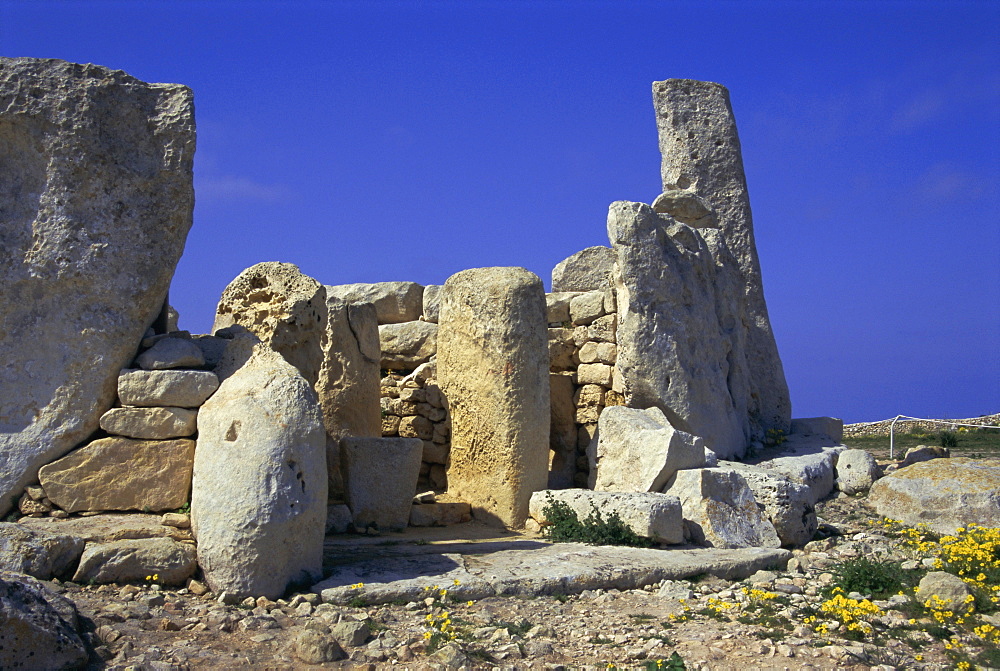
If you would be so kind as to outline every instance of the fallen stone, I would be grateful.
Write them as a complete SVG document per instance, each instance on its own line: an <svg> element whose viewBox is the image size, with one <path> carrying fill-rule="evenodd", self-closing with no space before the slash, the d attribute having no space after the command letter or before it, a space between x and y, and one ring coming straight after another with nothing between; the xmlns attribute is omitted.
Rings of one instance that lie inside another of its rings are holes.
<svg viewBox="0 0 1000 671"><path fill-rule="evenodd" d="M596 246L587 248L568 257L555 266L552 272L552 292L584 292L597 290L602 291L611 286L610 278L613 265L616 259L612 249L602 246Z"/></svg>
<svg viewBox="0 0 1000 671"><path fill-rule="evenodd" d="M419 474L423 444L421 440L414 438L354 438L348 437L341 440L341 466L344 480L347 503L352 512L355 526L363 529L375 524L380 530L401 529L407 526Z"/></svg>
<svg viewBox="0 0 1000 671"><path fill-rule="evenodd" d="M849 494L854 494L867 491L879 476L879 467L874 457L864 450L856 449L846 449L838 455L835 470L835 485L837 490Z"/></svg>
<svg viewBox="0 0 1000 671"><path fill-rule="evenodd" d="M543 527L549 523L545 514L545 508L551 501L565 504L577 514L578 519L585 520L595 509L606 521L612 514L616 515L637 535L664 544L679 544L684 542L684 524L680 501L674 496L656 493L634 492L602 492L580 489L542 490L533 494L530 501L530 515Z"/></svg>
<svg viewBox="0 0 1000 671"><path fill-rule="evenodd" d="M846 446L833 444L830 440L797 434L792 434L775 450L770 450L765 458L755 458L749 462L777 472L794 482L808 487L813 504L829 495L833 490L835 482L835 466L838 454L846 449Z"/></svg>
<svg viewBox="0 0 1000 671"><path fill-rule="evenodd" d="M674 481L665 492L680 499L686 527L694 543L711 547L739 548L750 547L778 547L782 544L773 525L764 515L744 477L735 471L718 468L684 470L678 471Z"/></svg>
<svg viewBox="0 0 1000 671"><path fill-rule="evenodd" d="M662 160L661 167L663 192L679 190L696 194L718 221L719 229L697 229L711 239L711 255L737 274L735 282L742 294L741 306L732 323L727 316L722 321L723 330L733 329L731 336L734 347L730 369L741 368L742 379L733 381L741 423L747 421L750 437L766 435L769 430L789 431L791 404L783 370L767 311L737 128L726 88L716 83L677 79L653 83L653 95ZM721 458L730 456L708 441ZM701 360L725 362L725 358Z"/></svg>
<svg viewBox="0 0 1000 671"><path fill-rule="evenodd" d="M985 527L1000 527L1000 466L971 458L951 458L921 462L898 470L881 478L872 485L867 501L880 515L912 525L923 523L937 534L955 534L957 528L974 524Z"/></svg>
<svg viewBox="0 0 1000 671"><path fill-rule="evenodd" d="M792 419L791 424L790 433L795 434L825 436L838 443L842 442L843 436L843 423L842 419L829 417L815 417L813 418L800 418Z"/></svg>
<svg viewBox="0 0 1000 671"><path fill-rule="evenodd" d="M600 416L597 438L588 448L588 457L590 464L590 487L599 491L661 492L678 470L703 466L705 462L705 448L701 439L673 428L662 411L657 408L642 410L620 406L612 406L604 409Z"/></svg>
<svg viewBox="0 0 1000 671"><path fill-rule="evenodd" d="M366 622L353 620L343 620L332 627L331 634L334 639L343 646L356 647L363 645L371 634L370 627Z"/></svg>
<svg viewBox="0 0 1000 671"><path fill-rule="evenodd" d="M266 262L254 265L240 273L224 290L219 302L213 327L214 334L235 324L247 329L273 350L279 353L300 372L310 385L316 385L324 358L323 344L328 318L326 289L318 281L301 273L297 265L286 263Z"/></svg>
<svg viewBox="0 0 1000 671"><path fill-rule="evenodd" d="M544 488L547 482L550 415L549 365L544 294L540 278L522 268L485 268L462 271L448 278L442 291L438 355L439 386L451 403L451 447L448 486L454 497L472 504L475 517L512 527L520 527L527 518L530 493Z"/></svg>
<svg viewBox="0 0 1000 671"><path fill-rule="evenodd" d="M448 526L468 522L472 519L470 504L462 502L437 502L433 503L425 503L411 506L409 524L415 527Z"/></svg>
<svg viewBox="0 0 1000 671"><path fill-rule="evenodd" d="M935 446L919 445L907 450L902 461L899 466L901 468L922 462L940 458L950 458L950 451L947 447Z"/></svg>
<svg viewBox="0 0 1000 671"><path fill-rule="evenodd" d="M118 395L122 405L144 407L173 407L196 408L200 406L216 391L220 382L215 373L204 371L182 371L178 370L158 371L122 370L118 380Z"/></svg>
<svg viewBox="0 0 1000 671"><path fill-rule="evenodd" d="M958 613L966 613L974 610L974 600L968 598L971 593L968 585L958 576L942 571L931 571L921 579L916 590L916 596L922 602L930 602L932 607L938 610L948 610Z"/></svg>
<svg viewBox="0 0 1000 671"><path fill-rule="evenodd" d="M378 331L381 348L381 368L393 370L402 369L412 369L430 360L437 350L437 342L438 324L422 321L411 322L386 324L378 326Z"/></svg>
<svg viewBox="0 0 1000 671"><path fill-rule="evenodd" d="M197 430L197 410L172 407L125 407L109 409L100 419L100 427L110 434L144 440L179 438L193 435Z"/></svg>
<svg viewBox="0 0 1000 671"><path fill-rule="evenodd" d="M71 601L51 591L30 576L4 571L0 573L0 630L2 637L0 648L0 669L76 669L85 667L88 660L88 652L79 632L76 609Z"/></svg>
<svg viewBox="0 0 1000 671"><path fill-rule="evenodd" d="M347 656L337 641L332 639L329 635L311 628L306 628L297 635L294 641L295 657L305 664L323 664L343 659Z"/></svg>
<svg viewBox="0 0 1000 671"><path fill-rule="evenodd" d="M141 370L161 370L181 368L195 368L205 365L205 359L202 350L189 339L170 337L159 340L149 349L140 354L136 359L136 363Z"/></svg>
<svg viewBox="0 0 1000 671"><path fill-rule="evenodd" d="M62 576L75 565L84 549L84 540L68 535L52 533L20 524L8 523L0 523L0 570L26 574L41 580L46 580Z"/></svg>
<svg viewBox="0 0 1000 671"><path fill-rule="evenodd" d="M432 323L438 323L439 319L441 285L425 285L422 297L422 313L421 320Z"/></svg>
<svg viewBox="0 0 1000 671"><path fill-rule="evenodd" d="M308 584L320 576L327 504L326 436L316 394L297 369L252 336L240 336L231 343L219 367L234 368L236 361L244 361L200 410L198 444L195 457L191 502L192 530L198 542L198 560L207 583L214 593L228 592L241 596L266 596L275 600L292 584Z"/></svg>
<svg viewBox="0 0 1000 671"><path fill-rule="evenodd" d="M720 462L720 468L734 471L740 474L748 484L755 500L763 509L764 514L774 527L782 545L786 547L801 547L813 539L818 525L812 493L806 485L795 483L780 473L757 466L732 462Z"/></svg>
<svg viewBox="0 0 1000 671"><path fill-rule="evenodd" d="M94 441L41 468L37 476L50 501L66 512L125 510L162 511L177 509L187 503L190 490L195 443L186 439L158 441L135 440L115 436Z"/></svg>
<svg viewBox="0 0 1000 671"><path fill-rule="evenodd" d="M184 585L197 569L195 546L189 543L182 543L166 538L120 540L104 543L87 543L73 578L74 582L115 583L143 582L168 586Z"/></svg>
<svg viewBox="0 0 1000 671"><path fill-rule="evenodd" d="M117 70L50 59L1 58L0 69L0 152L5 157L0 202L4 268L0 275L1 359L0 393L0 515L5 515L24 487L36 479L38 469L85 441L97 428L100 415L113 405L117 372L128 363L144 333L161 311L193 217L192 167L195 145L193 95L189 88L173 84L148 84Z"/></svg>
<svg viewBox="0 0 1000 671"><path fill-rule="evenodd" d="M380 283L361 283L330 286L326 287L330 295L350 303L371 303L375 305L379 325L400 323L418 320L423 312L423 298L424 286L411 282L382 282Z"/></svg>

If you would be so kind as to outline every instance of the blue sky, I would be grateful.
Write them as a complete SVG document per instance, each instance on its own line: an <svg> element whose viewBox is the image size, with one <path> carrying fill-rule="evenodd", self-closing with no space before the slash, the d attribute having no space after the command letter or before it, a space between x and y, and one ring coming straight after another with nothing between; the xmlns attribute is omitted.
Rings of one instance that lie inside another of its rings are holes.
<svg viewBox="0 0 1000 671"><path fill-rule="evenodd" d="M553 265L584 247L606 243L606 207L615 200L652 201L661 189L650 82L676 77L717 81L729 87L740 132L769 310L792 395L794 416L832 415L859 422L894 416L969 417L1000 409L1000 2L223 2L53 2L0 0L0 54L99 63L152 82L183 82L195 91L198 128L195 222L170 292L184 328L206 333L223 287L245 267L268 260L292 262L325 284L397 280L438 284L462 268L520 264L549 282Z"/></svg>

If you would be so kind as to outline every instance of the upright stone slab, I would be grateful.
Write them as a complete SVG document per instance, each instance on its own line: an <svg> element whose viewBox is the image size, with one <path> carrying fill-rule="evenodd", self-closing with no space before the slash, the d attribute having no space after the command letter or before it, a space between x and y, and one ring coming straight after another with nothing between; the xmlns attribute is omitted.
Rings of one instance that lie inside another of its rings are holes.
<svg viewBox="0 0 1000 671"><path fill-rule="evenodd" d="M327 296L328 323L324 347L323 363L316 386L327 436L327 462L330 479L330 493L339 495L343 489L339 472L339 443L343 437L381 437L380 376L379 361L380 357L379 336L375 306L369 303L348 303L336 298Z"/></svg>
<svg viewBox="0 0 1000 671"><path fill-rule="evenodd" d="M321 575L323 542L327 510L326 440L317 395L300 373L279 355L246 334L231 343L217 370L233 371L199 412L199 435L195 454L191 504L192 529L198 542L198 561L213 592L278 599L291 584L313 584Z"/></svg>
<svg viewBox="0 0 1000 671"><path fill-rule="evenodd" d="M744 301L744 320L733 325L734 329L744 330L746 364L749 390L748 411L755 434L772 428L789 431L791 404L782 366L769 320L754 237L752 216L742 160L741 147L727 89L716 83L677 79L653 83L653 96L662 158L661 173L664 191L685 191L698 196L718 222L724 240L738 267Z"/></svg>
<svg viewBox="0 0 1000 671"><path fill-rule="evenodd" d="M459 272L447 280L442 291L438 341L438 371L440 387L449 399L452 425L451 462L448 473L449 493L473 506L475 517L517 528L526 521L531 493L546 488L549 444L550 398L545 296L540 278L522 268L481 268Z"/></svg>
<svg viewBox="0 0 1000 671"><path fill-rule="evenodd" d="M355 526L362 529L374 525L383 530L398 530L407 527L420 469L423 448L422 441L416 438L380 438L344 438L341 443L341 465L347 502L352 513Z"/></svg>
<svg viewBox="0 0 1000 671"><path fill-rule="evenodd" d="M324 358L323 344L327 322L326 289L317 281L301 273L296 265L287 263L267 262L254 265L240 273L224 290L218 305L213 331L236 325L246 328L297 368L310 385L316 385Z"/></svg>
<svg viewBox="0 0 1000 671"><path fill-rule="evenodd" d="M85 440L97 427L99 416L113 404L118 371L130 361L144 333L160 312L193 216L192 162L195 146L193 95L187 87L170 84L147 84L120 71L50 59L0 58L0 362L0 504L0 516L9 511L11 499L36 477L38 468Z"/></svg>
<svg viewBox="0 0 1000 671"><path fill-rule="evenodd" d="M723 458L741 454L754 437L761 436L762 427L756 420L747 354L747 338L741 323L745 316L739 270L716 229L697 230L653 210L646 204L618 201L609 206L608 233L618 259L617 283L618 317L616 365L627 406L639 408L659 407L674 428L703 438L707 447Z"/></svg>

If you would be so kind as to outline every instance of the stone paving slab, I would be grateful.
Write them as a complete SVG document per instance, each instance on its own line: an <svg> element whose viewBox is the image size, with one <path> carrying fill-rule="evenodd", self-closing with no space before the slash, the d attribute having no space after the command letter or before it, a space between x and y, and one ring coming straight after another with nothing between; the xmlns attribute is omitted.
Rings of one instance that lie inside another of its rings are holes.
<svg viewBox="0 0 1000 671"><path fill-rule="evenodd" d="M363 544L344 536L328 542L324 580L311 588L324 602L341 605L360 600L367 604L420 601L439 589L447 589L449 597L460 601L496 596L531 596L578 593L595 589L635 589L667 579L676 580L709 573L732 581L744 578L762 569L783 566L792 555L788 550L768 548L726 549L689 547L660 549L596 546L571 543L551 544L535 537L516 535L500 538L417 540L367 540Z"/></svg>

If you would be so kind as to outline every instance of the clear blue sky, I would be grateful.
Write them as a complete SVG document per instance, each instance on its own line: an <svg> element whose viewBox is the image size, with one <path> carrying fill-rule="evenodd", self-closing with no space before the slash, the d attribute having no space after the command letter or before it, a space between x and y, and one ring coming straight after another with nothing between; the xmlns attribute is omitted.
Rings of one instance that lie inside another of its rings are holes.
<svg viewBox="0 0 1000 671"><path fill-rule="evenodd" d="M794 416L833 415L857 422L895 416L968 417L1000 409L1000 2L313 2L0 2L0 55L60 58L118 68L146 81L184 83L195 91L198 128L195 222L170 292L184 328L205 333L222 290L242 269L260 261L290 261L325 284L409 280L432 285L469 266L522 265L548 281L554 264L586 246L606 244L606 207L614 200L651 201L660 192L659 157L649 84L674 77L717 81L729 87L738 120L769 309L792 395Z"/></svg>

